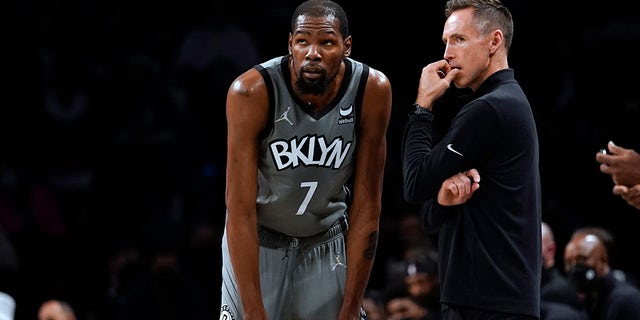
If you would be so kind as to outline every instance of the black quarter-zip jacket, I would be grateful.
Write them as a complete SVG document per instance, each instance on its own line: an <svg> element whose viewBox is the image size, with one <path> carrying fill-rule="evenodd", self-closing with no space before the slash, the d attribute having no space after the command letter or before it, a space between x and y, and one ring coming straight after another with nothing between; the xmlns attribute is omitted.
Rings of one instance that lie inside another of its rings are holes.
<svg viewBox="0 0 640 320"><path fill-rule="evenodd" d="M459 111L451 119L447 130L440 133L434 131L434 113L415 114L409 117L403 133L402 156L405 200L413 204L419 204L426 232L439 234L438 243L440 262L441 301L446 304L527 315L539 317L540 303L541 256L541 191L539 169L539 151L537 131L531 107L522 89L514 77L514 69L504 69L493 74L473 93L457 100ZM442 182L449 177L472 168L478 169L481 178L480 187L465 204L449 207L440 206L435 199Z"/></svg>

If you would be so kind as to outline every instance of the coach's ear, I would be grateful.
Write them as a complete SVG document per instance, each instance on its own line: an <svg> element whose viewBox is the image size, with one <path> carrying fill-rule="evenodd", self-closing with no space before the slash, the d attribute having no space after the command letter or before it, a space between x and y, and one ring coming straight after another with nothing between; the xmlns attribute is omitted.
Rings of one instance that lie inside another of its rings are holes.
<svg viewBox="0 0 640 320"><path fill-rule="evenodd" d="M489 49L490 51L490 55L491 55L495 54L498 49L503 46L504 36L501 29L497 29L493 31L490 41L491 40Z"/></svg>

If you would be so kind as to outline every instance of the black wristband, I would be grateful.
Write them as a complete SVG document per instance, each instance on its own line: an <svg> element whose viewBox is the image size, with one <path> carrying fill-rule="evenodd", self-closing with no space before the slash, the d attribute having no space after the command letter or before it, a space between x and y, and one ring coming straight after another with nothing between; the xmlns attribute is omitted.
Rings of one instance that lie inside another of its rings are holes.
<svg viewBox="0 0 640 320"><path fill-rule="evenodd" d="M429 109L425 108L420 105L416 103L413 103L409 108L408 116L419 114L431 114L431 112Z"/></svg>

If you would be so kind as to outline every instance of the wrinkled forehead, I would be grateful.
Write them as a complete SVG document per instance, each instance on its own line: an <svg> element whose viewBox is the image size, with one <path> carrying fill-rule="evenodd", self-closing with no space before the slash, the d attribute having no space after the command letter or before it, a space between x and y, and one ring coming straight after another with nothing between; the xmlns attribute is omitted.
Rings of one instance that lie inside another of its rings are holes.
<svg viewBox="0 0 640 320"><path fill-rule="evenodd" d="M339 21L336 16L332 14L320 16L316 16L303 14L298 16L295 20L294 28L293 32L295 33L304 30L321 30L324 32L331 32L338 33L339 29Z"/></svg>

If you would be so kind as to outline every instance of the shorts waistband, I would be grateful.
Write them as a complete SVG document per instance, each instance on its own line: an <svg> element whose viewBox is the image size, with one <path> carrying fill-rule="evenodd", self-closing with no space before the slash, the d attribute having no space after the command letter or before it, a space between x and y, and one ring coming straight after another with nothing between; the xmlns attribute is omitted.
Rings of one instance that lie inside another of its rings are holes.
<svg viewBox="0 0 640 320"><path fill-rule="evenodd" d="M306 247L324 242L329 240L340 234L346 233L348 229L348 222L345 216L342 216L335 222L333 226L326 231L313 235L305 237L292 237L267 228L261 225L258 225L258 236L260 245L266 247L274 249L281 248L295 249L302 247Z"/></svg>

